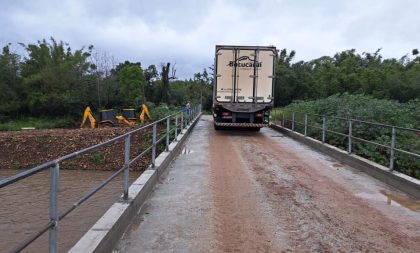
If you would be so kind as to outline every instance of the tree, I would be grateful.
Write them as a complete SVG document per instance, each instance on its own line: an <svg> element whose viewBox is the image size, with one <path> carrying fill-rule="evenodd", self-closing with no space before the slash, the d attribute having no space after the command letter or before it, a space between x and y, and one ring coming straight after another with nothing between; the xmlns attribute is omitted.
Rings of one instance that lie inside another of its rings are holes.
<svg viewBox="0 0 420 253"><path fill-rule="evenodd" d="M169 83L171 79L176 79L175 75L176 71L176 70L173 66L171 70L169 61L166 65L162 64L162 70L161 74L162 80L162 91L161 102L166 103L170 102L169 101ZM169 74L171 71L171 77Z"/></svg>
<svg viewBox="0 0 420 253"><path fill-rule="evenodd" d="M4 117L16 116L20 108L19 93L19 89L20 79L19 72L20 56L16 54L10 52L10 44L3 47L2 52L0 55L0 114L3 118Z"/></svg>
<svg viewBox="0 0 420 253"><path fill-rule="evenodd" d="M89 92L89 81L88 76L92 70L92 64L88 62L92 47L89 47L87 51L83 48L78 50L73 51L67 44L61 41L57 42L54 38L50 38L50 43L45 40L39 41L35 44L22 45L28 53L22 64L21 69L22 80L23 106L25 110L33 116L61 116L69 114L74 115L79 115L84 106L89 102L91 95Z"/></svg>
<svg viewBox="0 0 420 253"><path fill-rule="evenodd" d="M144 88L147 83L145 76L141 68L140 64L132 64L127 62L120 68L117 67L118 71L117 73L119 85L119 96L121 100L122 106L126 107L131 106L131 107L136 106L141 102L145 102L145 97Z"/></svg>
<svg viewBox="0 0 420 253"><path fill-rule="evenodd" d="M110 55L106 52L100 52L96 51L91 55L91 59L90 59L94 66L92 75L95 83L96 89L96 103L99 109L103 107L103 106L108 107L113 106L118 99L115 97L117 94L118 84L115 76L112 76L112 70L115 68L116 64L114 57Z"/></svg>

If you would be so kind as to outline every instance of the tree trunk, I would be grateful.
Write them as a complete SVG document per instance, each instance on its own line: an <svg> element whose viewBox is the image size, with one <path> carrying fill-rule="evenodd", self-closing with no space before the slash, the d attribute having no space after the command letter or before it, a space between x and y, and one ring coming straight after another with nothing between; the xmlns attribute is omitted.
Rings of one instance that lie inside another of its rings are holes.
<svg viewBox="0 0 420 253"><path fill-rule="evenodd" d="M170 102L169 101L169 83L169 79L170 63L167 63L166 66L162 66L162 93L161 102L166 103Z"/></svg>

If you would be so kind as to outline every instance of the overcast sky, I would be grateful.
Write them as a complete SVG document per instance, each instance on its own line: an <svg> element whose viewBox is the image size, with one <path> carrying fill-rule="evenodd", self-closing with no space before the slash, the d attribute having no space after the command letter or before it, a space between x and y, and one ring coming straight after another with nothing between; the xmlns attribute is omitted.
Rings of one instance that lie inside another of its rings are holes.
<svg viewBox="0 0 420 253"><path fill-rule="evenodd" d="M230 1L214 0L189 1L185 0L148 0L61 0L57 1L37 0L2 0L0 7L0 39L1 47L10 42L18 49L17 42L33 43L40 39L52 37L67 42L76 49L93 44L98 51L104 51L115 57L117 61L140 61L143 67L168 61L176 64L178 78L187 78L213 64L215 44L254 45L274 45L280 49L296 50L296 60L309 60L326 55L331 56L340 51L354 48L359 52L372 52L382 47L382 55L387 58L399 58L415 48L420 48L420 0L269 0L265 1L251 0Z"/></svg>

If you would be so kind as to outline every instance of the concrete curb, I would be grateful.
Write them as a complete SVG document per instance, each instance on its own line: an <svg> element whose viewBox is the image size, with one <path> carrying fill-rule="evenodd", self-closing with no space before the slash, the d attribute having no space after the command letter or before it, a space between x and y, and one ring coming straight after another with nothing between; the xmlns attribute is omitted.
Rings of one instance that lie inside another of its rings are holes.
<svg viewBox="0 0 420 253"><path fill-rule="evenodd" d="M168 152L163 152L155 159L155 167L153 170L151 167L140 175L140 177L129 187L129 197L128 201L122 201L114 203L110 208L69 251L70 253L111 252L116 244L123 234L133 218L136 214L154 188L159 178L166 170L171 161L178 155L184 142L195 125L200 118L201 113L191 124L188 128L183 130L177 137L178 141L170 144Z"/></svg>
<svg viewBox="0 0 420 253"><path fill-rule="evenodd" d="M383 182L388 184L420 200L420 180L415 179L396 171L389 172L388 168L363 158L354 154L348 154L347 152L328 144L323 144L319 141L282 127L282 126L272 124L270 127L275 130L300 142L310 147L349 165L362 171L378 179Z"/></svg>

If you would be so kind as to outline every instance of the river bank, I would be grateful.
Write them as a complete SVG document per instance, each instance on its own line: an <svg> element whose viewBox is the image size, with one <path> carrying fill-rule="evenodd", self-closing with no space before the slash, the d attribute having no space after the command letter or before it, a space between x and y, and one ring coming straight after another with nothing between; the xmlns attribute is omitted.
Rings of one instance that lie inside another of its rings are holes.
<svg viewBox="0 0 420 253"><path fill-rule="evenodd" d="M132 130L132 128L115 128L89 129L59 129L16 131L10 131L0 132L0 161L1 169L6 169L19 170L28 169L59 157L108 140ZM98 150L64 162L60 164L60 169L83 170L114 170L123 166L123 141L118 142ZM146 137L146 133L143 131L132 136L131 141L132 155L143 149L146 145L150 145L150 135ZM148 166L150 158L144 157L131 166L130 170L142 171Z"/></svg>

